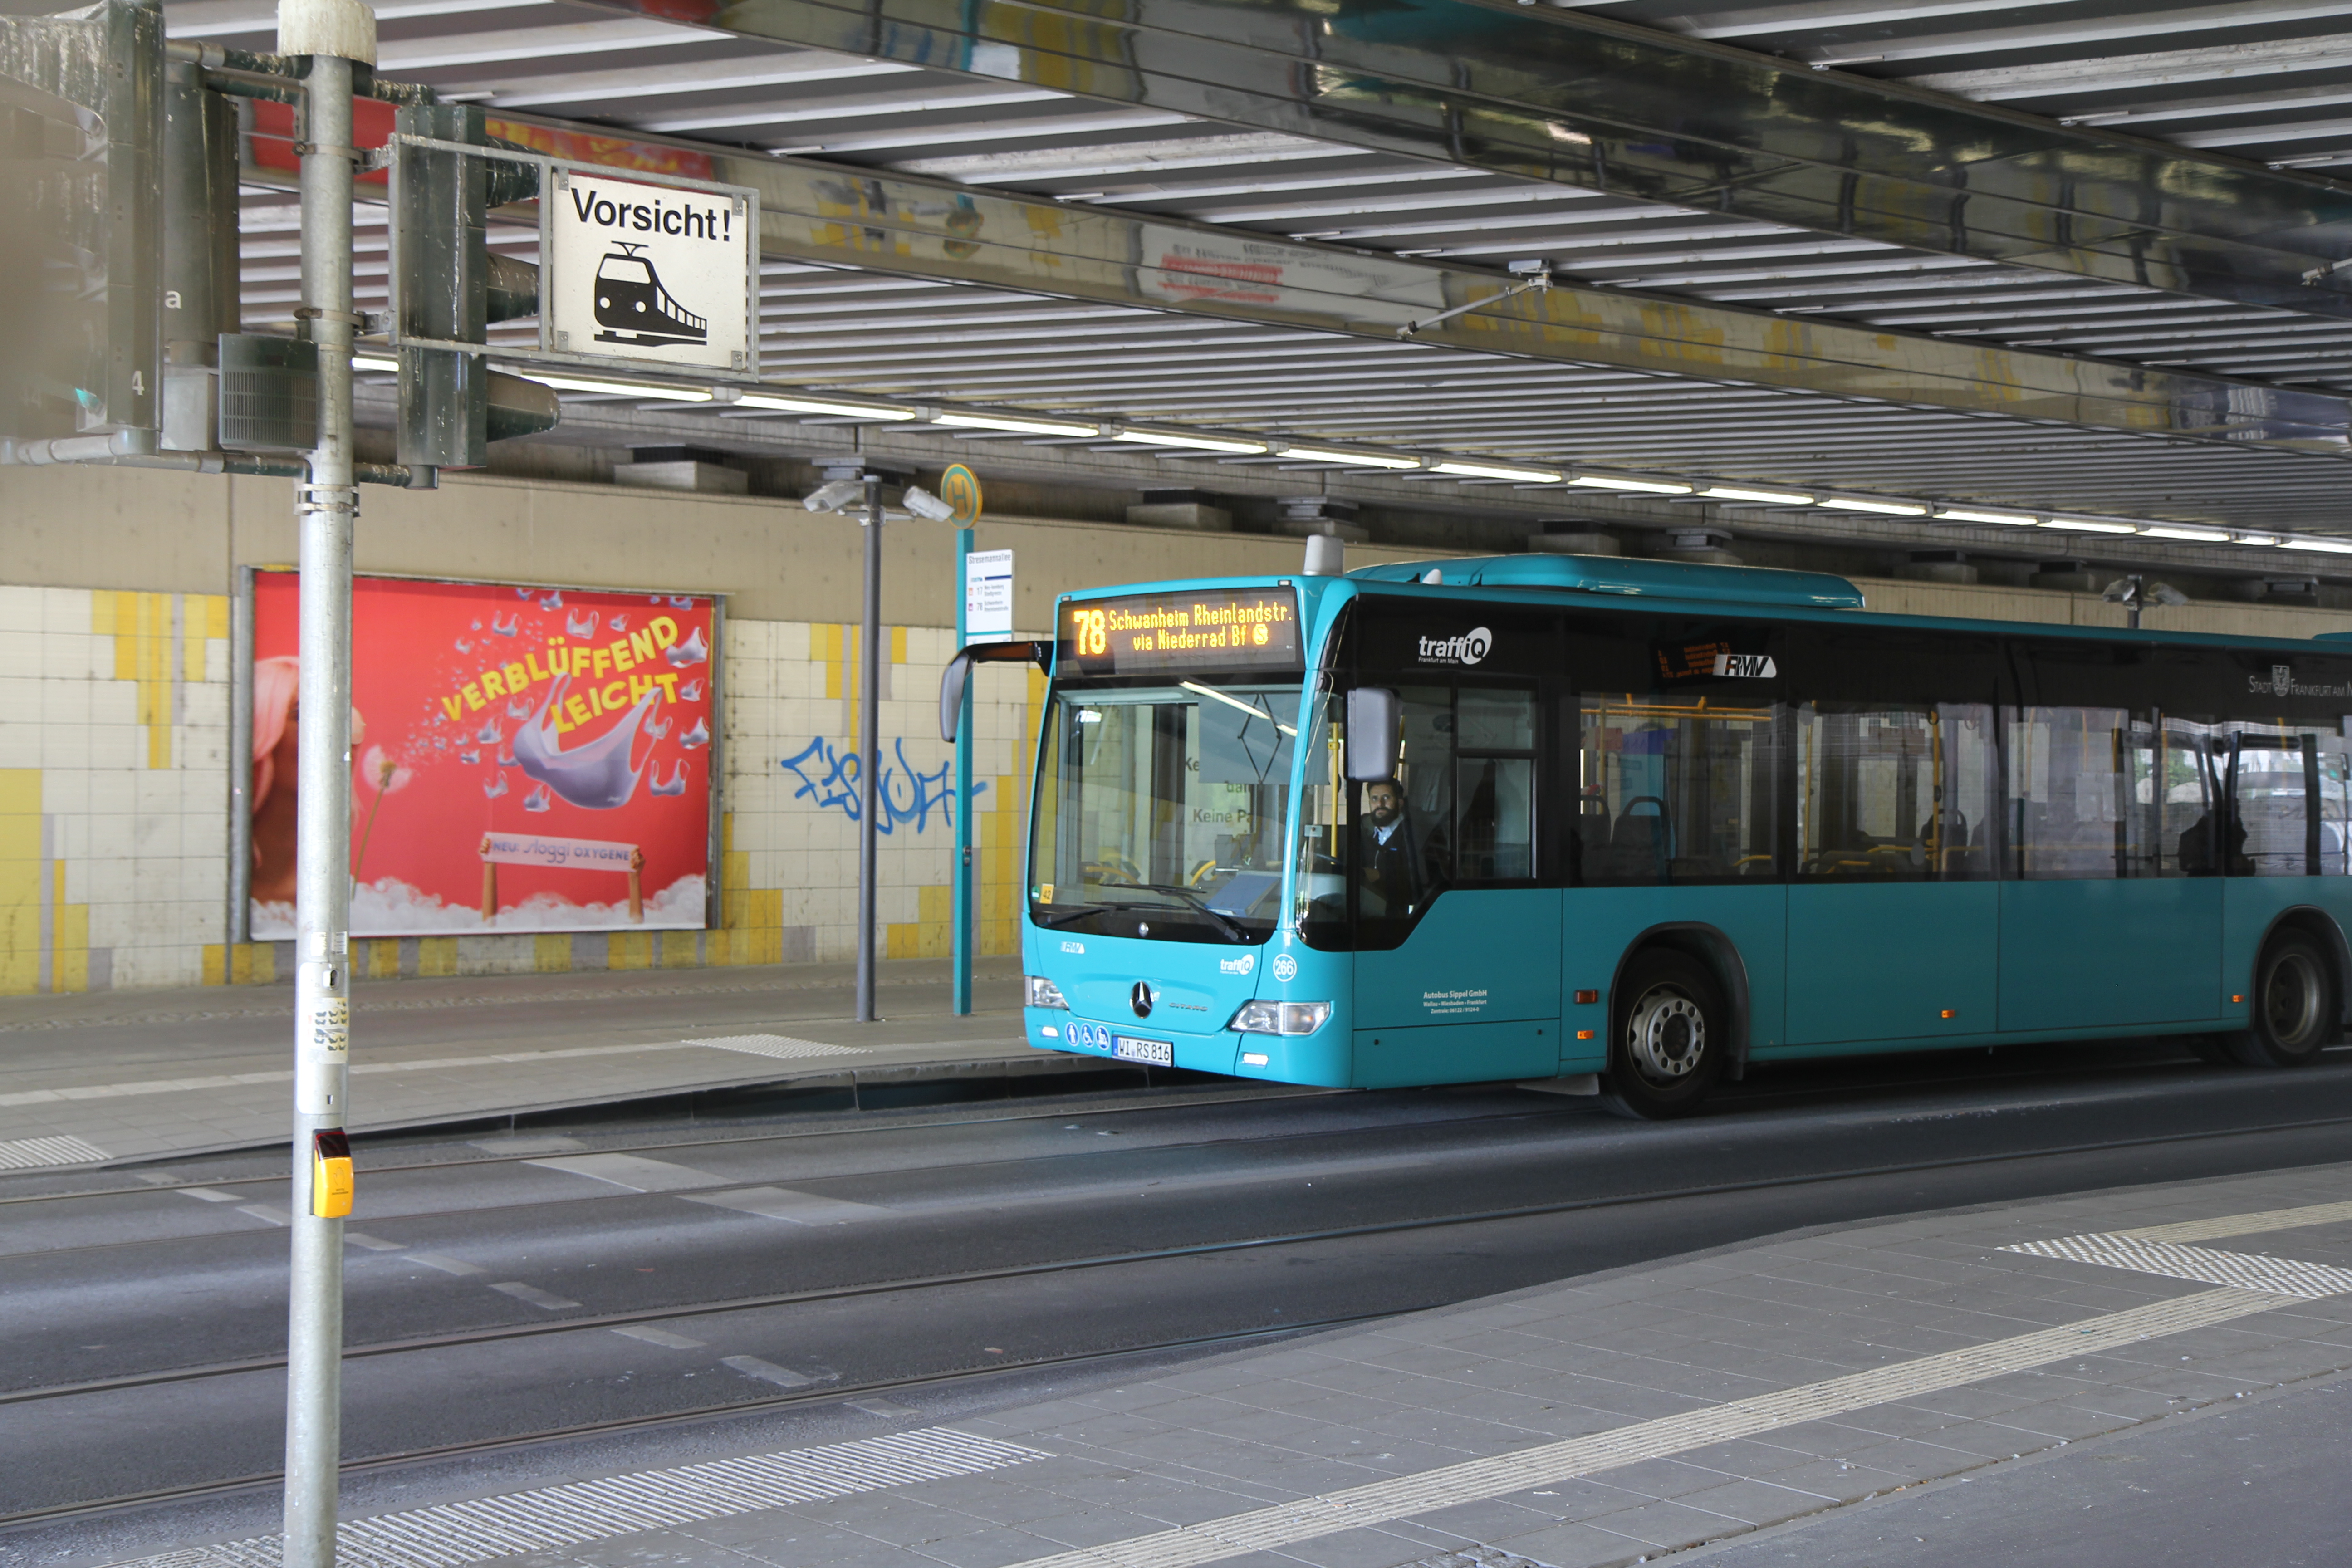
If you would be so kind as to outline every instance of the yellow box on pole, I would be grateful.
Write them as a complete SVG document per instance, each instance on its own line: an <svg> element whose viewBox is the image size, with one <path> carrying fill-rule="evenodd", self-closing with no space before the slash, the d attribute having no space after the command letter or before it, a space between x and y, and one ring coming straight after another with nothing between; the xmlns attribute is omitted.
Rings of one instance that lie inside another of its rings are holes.
<svg viewBox="0 0 2352 1568"><path fill-rule="evenodd" d="M354 1187L353 1166L347 1131L339 1129L317 1131L313 1136L313 1164L311 1188L311 1213L317 1217L341 1218L349 1216L352 1207Z"/></svg>

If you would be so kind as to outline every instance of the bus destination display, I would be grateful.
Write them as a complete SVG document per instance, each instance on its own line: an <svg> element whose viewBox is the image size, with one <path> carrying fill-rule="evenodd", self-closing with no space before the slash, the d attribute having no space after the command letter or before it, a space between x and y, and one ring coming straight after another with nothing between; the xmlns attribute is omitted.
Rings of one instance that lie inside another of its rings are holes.
<svg viewBox="0 0 2352 1568"><path fill-rule="evenodd" d="M1094 675L1115 675L1186 668L1298 668L1301 656L1297 598L1292 589L1278 588L1181 591L1065 604L1063 610L1057 670Z"/></svg>

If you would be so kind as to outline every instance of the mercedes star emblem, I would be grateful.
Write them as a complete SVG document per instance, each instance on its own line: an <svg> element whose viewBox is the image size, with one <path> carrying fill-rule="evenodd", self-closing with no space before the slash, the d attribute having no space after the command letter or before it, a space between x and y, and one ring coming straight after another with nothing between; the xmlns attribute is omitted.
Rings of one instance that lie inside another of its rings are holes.
<svg viewBox="0 0 2352 1568"><path fill-rule="evenodd" d="M1155 1002L1149 983L1139 981L1135 984L1130 994L1130 1005L1138 1018L1146 1018L1150 1015Z"/></svg>

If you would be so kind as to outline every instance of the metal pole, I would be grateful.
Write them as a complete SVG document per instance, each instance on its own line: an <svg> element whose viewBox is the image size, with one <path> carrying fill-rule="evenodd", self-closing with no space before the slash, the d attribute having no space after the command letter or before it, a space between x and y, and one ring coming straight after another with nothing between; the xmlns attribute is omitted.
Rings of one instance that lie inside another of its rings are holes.
<svg viewBox="0 0 2352 1568"><path fill-rule="evenodd" d="M955 745L954 862L951 870L952 895L951 910L953 964L952 996L954 1014L966 1016L972 1012L973 921L973 854L970 809L972 798L972 690L969 675L964 689ZM969 563L976 531L963 526L957 534L958 579L956 621L956 648L962 648L969 639Z"/></svg>
<svg viewBox="0 0 2352 1568"><path fill-rule="evenodd" d="M318 350L318 446L307 455L308 479L296 482L299 554L296 1055L284 1550L285 1568L331 1568L334 1561L340 1444L343 1222L312 1214L313 1135L344 1126L349 1029L351 592L354 491L350 347L353 335L352 269L352 61L314 52L307 77L308 123L300 170L302 321Z"/></svg>
<svg viewBox="0 0 2352 1568"><path fill-rule="evenodd" d="M860 803L858 845L858 895L856 1017L861 1023L876 1019L876 951L878 783L880 751L878 735L880 664L887 652L881 646L880 587L883 517L880 474L866 474L866 523L860 709Z"/></svg>

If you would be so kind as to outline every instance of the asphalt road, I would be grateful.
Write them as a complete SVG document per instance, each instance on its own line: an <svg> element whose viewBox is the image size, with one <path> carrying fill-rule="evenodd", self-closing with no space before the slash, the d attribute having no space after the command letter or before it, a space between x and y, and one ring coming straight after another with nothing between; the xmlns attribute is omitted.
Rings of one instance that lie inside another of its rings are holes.
<svg viewBox="0 0 2352 1568"><path fill-rule="evenodd" d="M604 1121L545 1131L565 1147L492 1148L414 1139L367 1150L349 1251L347 1343L355 1349L471 1334L473 1341L357 1356L346 1365L346 1460L393 1456L1125 1350L1166 1356L1169 1344L1410 1310L1796 1229L1906 1213L2341 1160L2352 1152L2352 1059L2291 1075L2212 1069L2156 1046L1825 1066L1759 1074L1695 1121L1653 1126L1611 1120L1591 1102L1500 1089L1252 1097L1188 1104L1151 1096L946 1109L888 1118L797 1118L681 1135ZM180 1184L115 1194L55 1195L57 1177L2 1180L0 1213L0 1515L269 1474L280 1460L283 1381L273 1367L39 1399L28 1392L273 1358L283 1350L286 1185L260 1156L178 1162L148 1176ZM1021 1398L1093 1373L1034 1371L957 1397ZM0 1562L34 1560L75 1537L56 1528L0 1537ZM784 1304L751 1300L813 1290L859 1292Z"/></svg>

